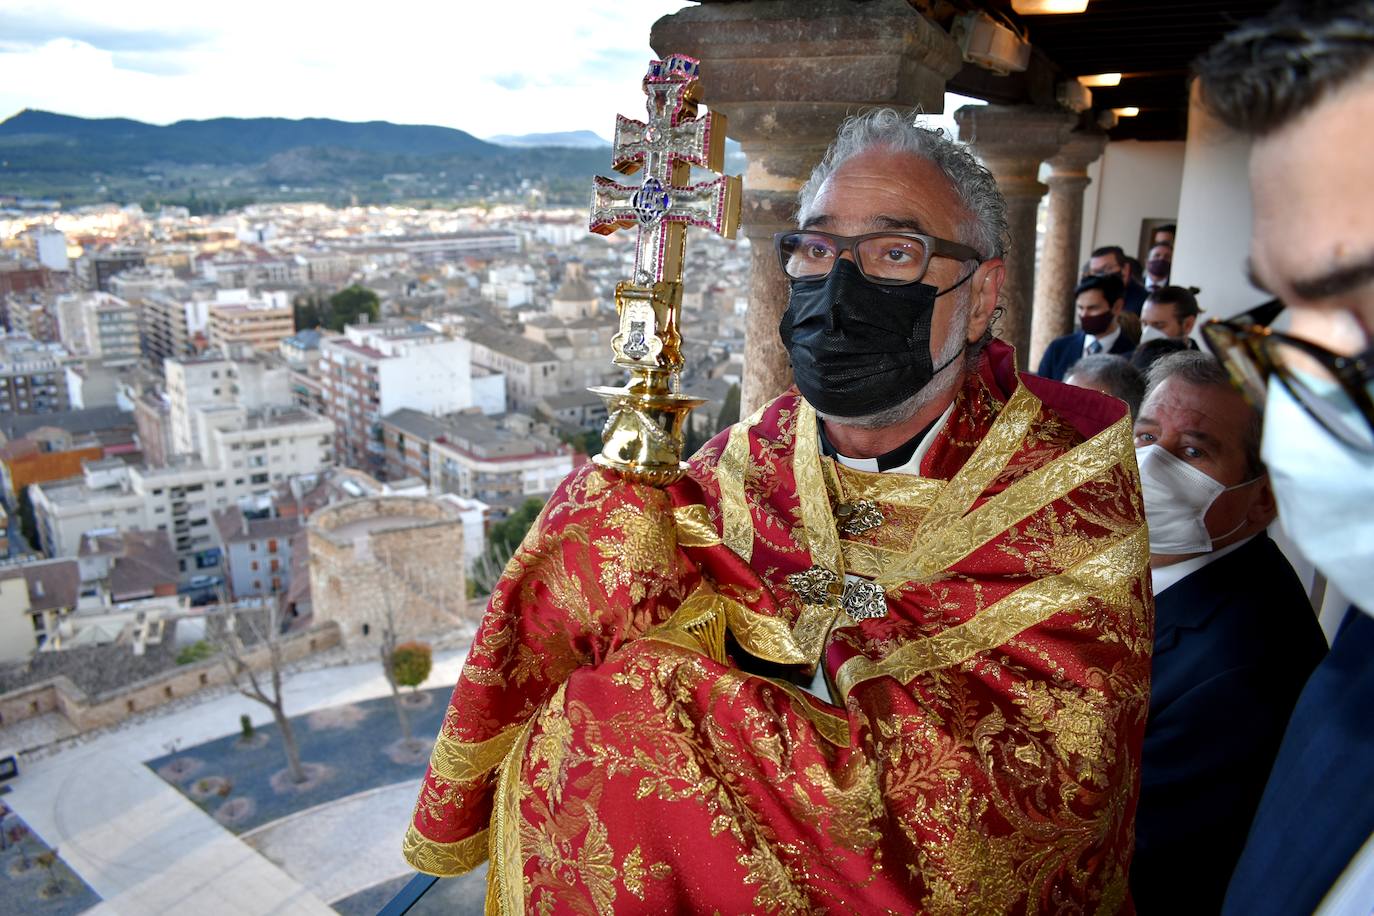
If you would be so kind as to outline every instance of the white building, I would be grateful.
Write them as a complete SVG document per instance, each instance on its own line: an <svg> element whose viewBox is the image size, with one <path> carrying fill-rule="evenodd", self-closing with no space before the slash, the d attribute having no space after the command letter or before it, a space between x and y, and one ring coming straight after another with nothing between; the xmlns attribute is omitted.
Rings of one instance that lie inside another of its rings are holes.
<svg viewBox="0 0 1374 916"><path fill-rule="evenodd" d="M140 321L138 309L127 301L109 293L96 292L83 294L58 296L55 304L61 340L71 353L98 357L105 366L115 367L137 364L140 354Z"/></svg>
<svg viewBox="0 0 1374 916"><path fill-rule="evenodd" d="M388 324L348 326L343 336L320 340L322 397L325 411L338 428L336 444L338 463L382 476L386 470L380 423L382 417L403 408L435 416L475 407L487 415L505 411L505 378L473 367L471 343L450 338L424 325L407 322L392 322Z"/></svg>
<svg viewBox="0 0 1374 916"><path fill-rule="evenodd" d="M333 426L328 420L301 410L269 408L254 412L235 406L199 409L200 458L157 469L128 466L116 459L88 462L82 479L34 486L30 489L41 546L49 556L76 556L83 533L157 529L169 533L183 574L202 566L216 565L212 512L234 506L255 510L270 505L272 486L295 475L316 473L330 465L333 448Z"/></svg>
<svg viewBox="0 0 1374 916"><path fill-rule="evenodd" d="M48 227L33 230L32 234L35 246L37 258L41 264L51 270L60 271L66 271L70 269L70 264L67 252L67 242L65 234L58 230Z"/></svg>
<svg viewBox="0 0 1374 916"><path fill-rule="evenodd" d="M177 455L193 455L201 445L198 412L202 408L216 409L240 407L250 411L271 407L284 407L292 403L289 367L278 357L261 354L241 344L223 351L209 351L204 356L170 359L164 363L165 384L169 406L172 451Z"/></svg>

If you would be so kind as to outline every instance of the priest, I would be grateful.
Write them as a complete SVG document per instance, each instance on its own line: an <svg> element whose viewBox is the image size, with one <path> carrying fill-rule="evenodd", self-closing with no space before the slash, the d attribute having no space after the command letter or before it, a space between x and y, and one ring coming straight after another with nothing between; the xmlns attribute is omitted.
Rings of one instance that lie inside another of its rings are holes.
<svg viewBox="0 0 1374 916"><path fill-rule="evenodd" d="M1016 372L1013 352L989 333L1005 273L1006 206L991 175L959 144L888 109L849 120L799 198L798 228L774 240L792 295L780 326L797 385L704 446L685 477L662 489L633 482L593 463L572 474L550 500L496 587L443 723L403 849L411 864L429 874L457 875L490 858L488 907L505 912L1017 912L1130 910L1129 871L1152 638L1149 554L1128 414L1119 400Z"/></svg>

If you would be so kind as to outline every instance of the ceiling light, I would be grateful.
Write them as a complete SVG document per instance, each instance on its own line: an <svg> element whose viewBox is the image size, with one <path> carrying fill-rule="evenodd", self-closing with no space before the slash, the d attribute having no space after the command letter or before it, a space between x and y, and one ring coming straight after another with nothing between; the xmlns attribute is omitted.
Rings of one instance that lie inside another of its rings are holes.
<svg viewBox="0 0 1374 916"><path fill-rule="evenodd" d="M1119 86L1122 77L1122 73L1102 73L1091 75L1082 75L1077 77L1078 82L1088 88L1107 87Z"/></svg>
<svg viewBox="0 0 1374 916"><path fill-rule="evenodd" d="M1115 108L1111 110L1119 117L1134 117L1138 116L1140 109L1134 106L1127 107Z"/></svg>
<svg viewBox="0 0 1374 916"><path fill-rule="evenodd" d="M1084 12L1088 4L1088 0L1013 0L1012 5L1014 12L1024 15L1063 14L1079 13Z"/></svg>

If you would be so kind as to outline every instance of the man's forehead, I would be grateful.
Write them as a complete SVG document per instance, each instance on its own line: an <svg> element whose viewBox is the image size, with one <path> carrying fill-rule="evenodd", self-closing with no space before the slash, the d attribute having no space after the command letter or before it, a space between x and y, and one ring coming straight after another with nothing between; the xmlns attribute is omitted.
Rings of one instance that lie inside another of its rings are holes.
<svg viewBox="0 0 1374 916"><path fill-rule="evenodd" d="M1165 427L1212 434L1224 439L1234 436L1238 442L1243 432L1243 424L1248 421L1247 411L1251 409L1240 394L1230 387L1208 384L1196 384L1178 376L1170 376L1158 384L1149 394L1142 405L1140 416L1143 422L1152 423Z"/></svg>
<svg viewBox="0 0 1374 916"><path fill-rule="evenodd" d="M947 176L929 160L913 153L875 148L856 155L845 161L823 182L812 204L802 216L804 225L860 224L873 229L904 227L938 234L949 233L964 213L962 203Z"/></svg>

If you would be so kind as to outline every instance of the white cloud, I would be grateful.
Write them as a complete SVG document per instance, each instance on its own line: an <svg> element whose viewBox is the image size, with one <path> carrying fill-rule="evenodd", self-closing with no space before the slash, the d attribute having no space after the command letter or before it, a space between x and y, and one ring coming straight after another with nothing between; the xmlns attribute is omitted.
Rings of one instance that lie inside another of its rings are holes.
<svg viewBox="0 0 1374 916"><path fill-rule="evenodd" d="M0 119L27 107L91 117L130 117L155 123L225 116L329 117L355 121L375 120L455 126L480 135L590 129L608 136L617 112L636 114L640 105L638 82L651 55L648 32L655 19L688 5L685 0L579 0L510 0L504 3L299 4L270 0L243 0L231 6L148 0L96 5L64 0L37 5L0 2L0 88Z"/></svg>

